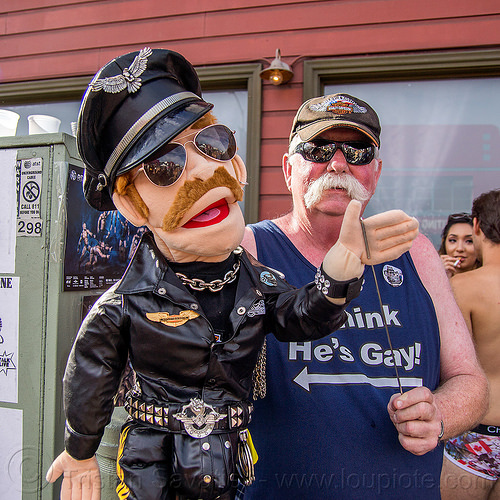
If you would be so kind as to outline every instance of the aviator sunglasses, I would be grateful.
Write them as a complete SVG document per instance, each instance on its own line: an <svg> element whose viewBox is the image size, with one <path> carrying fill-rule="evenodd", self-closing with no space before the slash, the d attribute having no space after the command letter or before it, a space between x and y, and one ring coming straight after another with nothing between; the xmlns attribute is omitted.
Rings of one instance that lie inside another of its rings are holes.
<svg viewBox="0 0 500 500"><path fill-rule="evenodd" d="M338 148L342 151L347 162L353 165L367 165L374 159L376 147L372 144L368 142L357 141L343 142L331 142L324 140L317 140L299 143L294 150L294 153L299 153L305 160L317 163L323 163L331 161Z"/></svg>
<svg viewBox="0 0 500 500"><path fill-rule="evenodd" d="M221 161L227 161L231 160L235 157L237 149L234 134L228 127L220 124L214 124L192 133L196 135L192 141L187 141L183 144L174 142L170 142L157 151L154 157L142 163L141 168L137 171L132 180L132 183L139 173L143 171L148 180L157 186L164 187L173 185L181 176L186 166L187 154L185 146L189 143L193 143L197 150L204 155L209 158Z"/></svg>

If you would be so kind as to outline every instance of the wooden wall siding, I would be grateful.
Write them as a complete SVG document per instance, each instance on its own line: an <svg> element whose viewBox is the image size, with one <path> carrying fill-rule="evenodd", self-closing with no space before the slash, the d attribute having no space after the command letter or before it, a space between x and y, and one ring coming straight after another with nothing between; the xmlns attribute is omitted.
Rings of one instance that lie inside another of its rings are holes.
<svg viewBox="0 0 500 500"><path fill-rule="evenodd" d="M196 65L205 65L254 61L264 57L272 57L276 48L281 47L284 55L291 58L302 56L313 57L440 48L451 48L497 44L500 13L498 0L441 0L349 0L273 2L269 0L252 0L241 2L235 8L233 0L200 0L193 2L181 2L152 0L59 2L52 1L6 0L0 12L2 81L7 82L90 74L116 55L147 45L177 49Z"/></svg>
<svg viewBox="0 0 500 500"><path fill-rule="evenodd" d="M283 61L293 65L294 77L289 84L278 87L263 82L261 129L260 218L271 217L284 212L290 207L290 200L281 172L281 158L287 147L287 139L293 117L303 98L303 61L307 59L454 49L491 48L500 47L500 0L319 0L193 0L189 3L170 0L6 0L0 4L0 84L79 76L90 76L113 57L145 46L170 48L181 53L196 66L203 66L271 61L277 48L281 49Z"/></svg>

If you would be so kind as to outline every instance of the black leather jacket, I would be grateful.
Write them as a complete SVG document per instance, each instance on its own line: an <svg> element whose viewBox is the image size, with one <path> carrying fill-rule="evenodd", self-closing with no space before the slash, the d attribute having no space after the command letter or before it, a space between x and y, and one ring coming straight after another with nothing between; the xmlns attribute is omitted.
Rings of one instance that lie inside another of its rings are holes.
<svg viewBox="0 0 500 500"><path fill-rule="evenodd" d="M281 341L313 340L324 336L341 326L347 320L343 308L330 303L313 283L296 291L279 273L262 265L244 251L241 256L241 265L234 307L229 317L234 334L227 342L215 342L212 327L195 298L177 277L157 248L151 233L146 233L122 279L100 297L82 324L68 361L64 378L64 401L67 421L65 436L66 450L76 459L90 458L97 449L105 427L110 420L113 408L113 400L129 355L144 400L155 404L186 403L193 397L202 398L206 403L220 405L248 399L252 386L252 373L266 333L271 332ZM176 327L147 319L146 313L165 312L177 316L181 311L195 311L200 315Z"/></svg>

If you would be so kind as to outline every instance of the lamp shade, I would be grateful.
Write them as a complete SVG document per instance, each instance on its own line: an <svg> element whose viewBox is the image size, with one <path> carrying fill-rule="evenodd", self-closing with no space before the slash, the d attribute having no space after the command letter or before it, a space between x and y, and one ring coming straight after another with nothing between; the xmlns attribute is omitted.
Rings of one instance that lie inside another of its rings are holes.
<svg viewBox="0 0 500 500"><path fill-rule="evenodd" d="M284 63L281 59L280 49L277 49L275 58L271 63L269 67L261 71L260 74L261 79L265 80L269 80L273 85L279 85L283 83L287 83L293 76L293 72L288 64Z"/></svg>

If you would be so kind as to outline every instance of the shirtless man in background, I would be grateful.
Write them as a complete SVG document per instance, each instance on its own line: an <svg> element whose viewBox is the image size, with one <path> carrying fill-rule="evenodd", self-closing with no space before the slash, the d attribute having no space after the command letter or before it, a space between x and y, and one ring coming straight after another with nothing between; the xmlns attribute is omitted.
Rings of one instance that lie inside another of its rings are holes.
<svg viewBox="0 0 500 500"><path fill-rule="evenodd" d="M464 434L448 441L445 448L445 457L443 465L441 487L443 500L480 499L500 499L500 306L500 190L494 190L483 194L474 200L472 209L473 225L473 241L483 267L452 277L451 283L456 299L475 341L478 356L489 381L490 387L489 409L479 426Z"/></svg>

